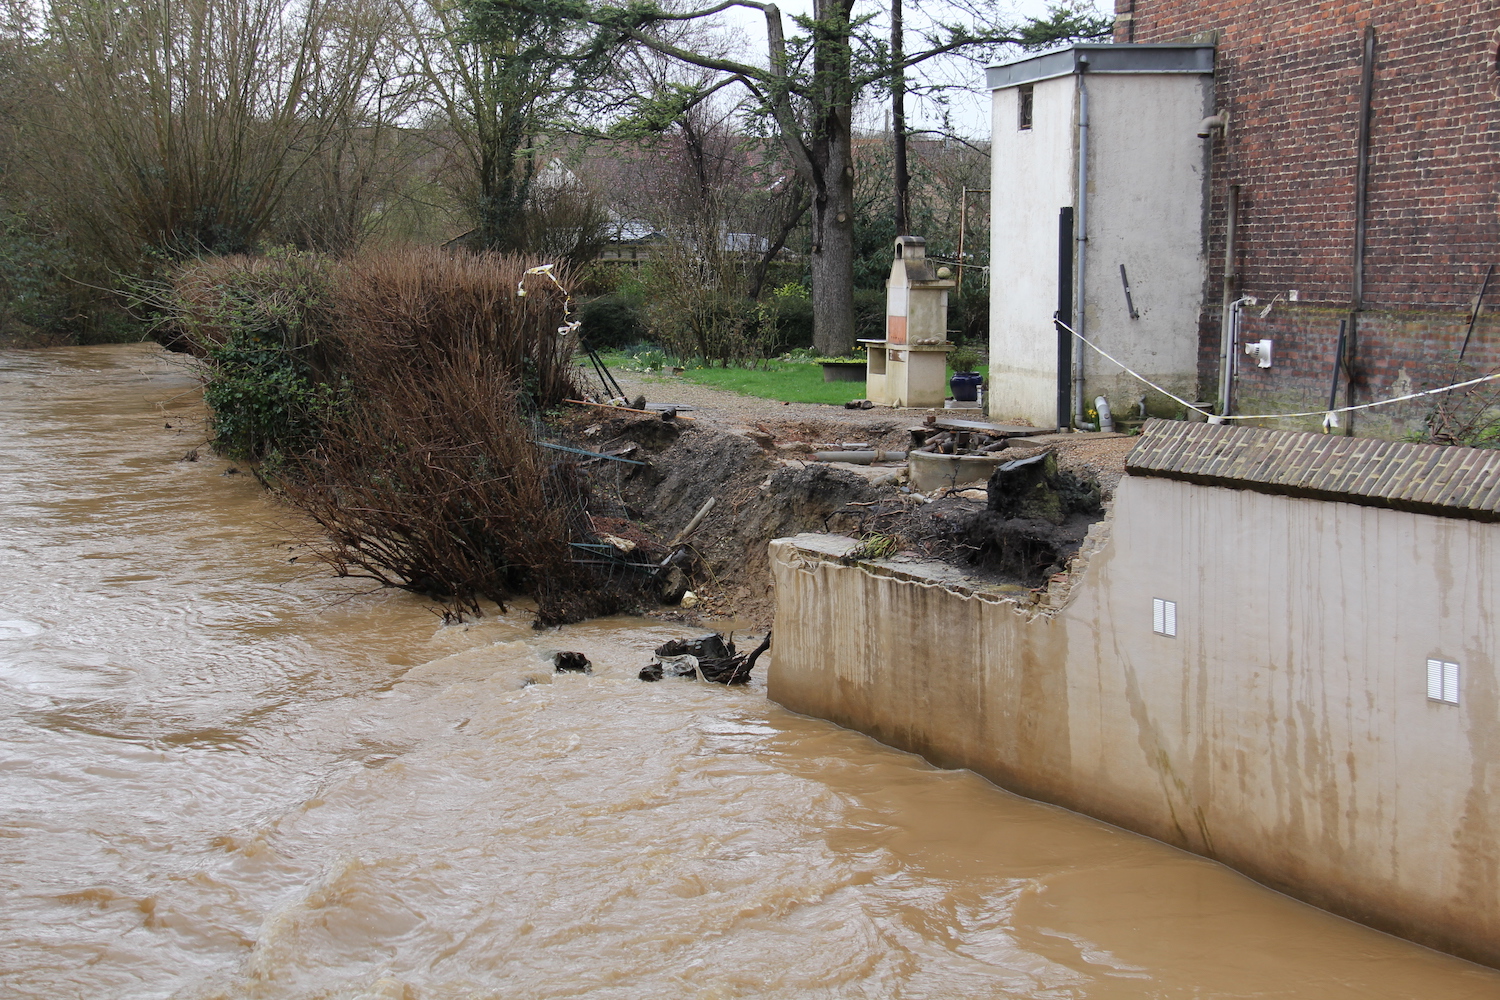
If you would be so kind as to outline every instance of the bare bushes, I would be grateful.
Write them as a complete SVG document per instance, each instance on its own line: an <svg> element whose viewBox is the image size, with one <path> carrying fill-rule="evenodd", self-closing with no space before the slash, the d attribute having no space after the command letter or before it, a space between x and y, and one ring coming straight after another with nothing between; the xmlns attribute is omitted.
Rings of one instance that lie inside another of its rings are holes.
<svg viewBox="0 0 1500 1000"><path fill-rule="evenodd" d="M481 597L501 603L518 592L537 597L540 623L553 624L615 609L624 596L589 579L571 558L569 541L587 535L584 491L571 466L557 465L533 443L533 415L572 394L569 343L558 336L564 297L545 277L526 276L524 261L495 255L454 255L423 249L368 253L339 264L296 254L268 263L263 260L220 261L185 272L179 286L182 324L207 350L209 395L222 448L225 428L289 401L296 405L284 424L298 436L260 444L263 478L327 533L313 548L340 575L365 577L474 610ZM283 392L289 369L310 388L299 400ZM233 346L249 342L261 353L247 360ZM311 417L314 431L295 421Z"/></svg>
<svg viewBox="0 0 1500 1000"><path fill-rule="evenodd" d="M435 249L415 248L392 251L370 251L338 266L334 284L334 329L342 350L352 356L390 352L393 361L406 357L405 365L418 371L440 366L496 364L495 374L511 379L527 406L547 408L576 393L571 381L572 342L557 334L564 317L564 297L546 276L525 276L527 264L519 258L494 254L451 254Z"/></svg>
<svg viewBox="0 0 1500 1000"><path fill-rule="evenodd" d="M1436 444L1491 448L1500 447L1500 390L1495 382L1482 382L1476 385L1434 396L1432 406L1424 421L1425 430L1416 436ZM1424 380L1434 387L1468 381L1498 373L1495 368L1458 360L1448 366L1428 365Z"/></svg>
<svg viewBox="0 0 1500 1000"><path fill-rule="evenodd" d="M396 339L374 339L355 354L347 372L358 403L344 408L328 422L320 445L290 461L278 481L284 497L324 529L328 542L314 545L317 552L339 575L365 577L475 610L479 597L502 603L517 592L535 595L545 624L571 619L569 595L588 588L570 562L568 541L582 529L583 497L566 466L553 470L534 444L520 415L514 385L493 355L431 350L413 355Z"/></svg>
<svg viewBox="0 0 1500 1000"><path fill-rule="evenodd" d="M322 527L330 542L318 552L340 575L361 576L475 609L479 597L502 603L515 592L533 594L544 624L576 619L595 609L580 596L590 589L569 556L569 540L585 530L583 495L568 466L553 468L533 442L526 414L570 395L568 351L556 333L563 310L551 282L532 278L525 298L517 294L526 266L515 258L447 254L420 250L370 254L340 266L336 272L334 322L338 378L348 401L329 416L319 445L290 461L281 482L285 497Z"/></svg>
<svg viewBox="0 0 1500 1000"><path fill-rule="evenodd" d="M32 164L39 185L48 189L89 255L129 274L157 259L246 250L279 230L308 167L325 156L354 158L338 141L352 135L383 148L386 133L373 128L401 110L385 82L392 72L383 42L395 23L388 4L358 5L346 1L291 6L271 0L150 0L129 5L44 3L25 50L39 77L47 81L28 110L38 142ZM335 242L345 237L347 219L332 220ZM368 214L368 199L346 207L357 217Z"/></svg>
<svg viewBox="0 0 1500 1000"><path fill-rule="evenodd" d="M733 255L710 242L673 241L657 251L649 265L652 296L646 308L647 322L654 339L671 355L678 358L698 358L708 365L715 362L725 365L759 358L756 305L744 295L744 281ZM717 234L708 233L707 240L717 240Z"/></svg>

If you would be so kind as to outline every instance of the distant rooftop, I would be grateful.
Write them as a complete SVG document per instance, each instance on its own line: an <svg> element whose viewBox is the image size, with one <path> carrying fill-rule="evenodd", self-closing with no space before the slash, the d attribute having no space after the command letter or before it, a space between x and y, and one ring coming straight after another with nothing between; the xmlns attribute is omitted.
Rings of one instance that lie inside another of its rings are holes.
<svg viewBox="0 0 1500 1000"><path fill-rule="evenodd" d="M1126 473L1289 496L1329 500L1472 520L1500 521L1500 451L1167 420L1148 420L1139 442L1126 458Z"/></svg>

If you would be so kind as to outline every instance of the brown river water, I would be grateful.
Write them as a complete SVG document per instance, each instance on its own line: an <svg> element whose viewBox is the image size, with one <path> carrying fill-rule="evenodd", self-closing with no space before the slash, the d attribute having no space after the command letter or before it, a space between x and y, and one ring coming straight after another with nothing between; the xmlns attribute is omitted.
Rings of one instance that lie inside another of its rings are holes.
<svg viewBox="0 0 1500 1000"><path fill-rule="evenodd" d="M191 375L154 348L131 346L0 353L0 995L9 998L687 998L1500 998L1500 974L1388 937L1287 899L1214 864L901 753L767 702L761 680L744 689L634 679L652 647L683 631L648 619L613 619L537 634L523 610L444 628L419 599L335 580L297 556L284 514L204 448L200 462L178 460L203 437ZM552 678L539 653L578 648L595 660L596 675Z"/></svg>

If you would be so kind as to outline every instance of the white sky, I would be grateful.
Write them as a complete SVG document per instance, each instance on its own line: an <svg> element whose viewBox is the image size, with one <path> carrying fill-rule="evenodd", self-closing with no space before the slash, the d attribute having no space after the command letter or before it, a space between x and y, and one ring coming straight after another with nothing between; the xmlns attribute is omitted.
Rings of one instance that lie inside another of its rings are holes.
<svg viewBox="0 0 1500 1000"><path fill-rule="evenodd" d="M956 86L947 95L947 111L955 133L969 139L989 139L989 95L984 86L984 59L977 61L959 56L936 57L914 75L931 83ZM729 35L744 40L734 56L745 61L765 64L765 19L758 11L740 8L723 15ZM909 129L940 128L944 109L934 101L907 97ZM870 130L885 128L889 99L871 102L856 111L856 125ZM928 0L922 6L907 0L904 16L909 51L916 49L920 41L913 32L922 25L922 9L938 6ZM1009 0L1008 11L1012 20L1045 16L1049 0ZM779 0L789 35L795 28L790 19L793 14L811 14L811 0ZM889 11L889 0L856 5L856 12ZM889 16L877 17L874 28L888 32ZM998 3L1002 13L1008 9L1004 0ZM1106 6L1094 0L1097 9Z"/></svg>

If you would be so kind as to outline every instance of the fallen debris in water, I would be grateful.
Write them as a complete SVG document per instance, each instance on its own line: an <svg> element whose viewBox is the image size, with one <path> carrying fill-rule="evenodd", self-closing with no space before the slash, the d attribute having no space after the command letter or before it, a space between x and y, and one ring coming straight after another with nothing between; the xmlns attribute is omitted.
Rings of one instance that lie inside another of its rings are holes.
<svg viewBox="0 0 1500 1000"><path fill-rule="evenodd" d="M553 658L554 672L559 673L570 672L592 674L592 664L585 655L579 652L571 651L558 651Z"/></svg>
<svg viewBox="0 0 1500 1000"><path fill-rule="evenodd" d="M749 655L737 654L732 640L716 633L693 640L674 639L657 648L651 663L641 670L639 677L641 681L656 681L666 677L695 677L709 682L730 685L741 685L747 683L755 663L761 654L770 647L772 633L768 632L759 645Z"/></svg>

